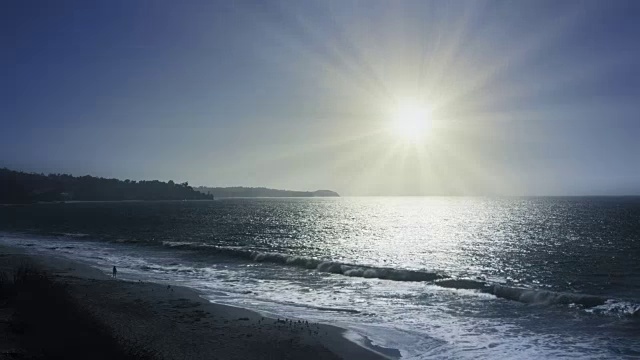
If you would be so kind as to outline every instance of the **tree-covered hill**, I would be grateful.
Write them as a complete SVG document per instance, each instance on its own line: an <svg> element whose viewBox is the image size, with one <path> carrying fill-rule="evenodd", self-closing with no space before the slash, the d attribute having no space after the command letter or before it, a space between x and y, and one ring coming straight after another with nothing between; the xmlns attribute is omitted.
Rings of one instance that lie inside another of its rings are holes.
<svg viewBox="0 0 640 360"><path fill-rule="evenodd" d="M212 195L202 193L195 190L187 183L177 184L172 181L162 182L157 180L147 181L139 181L110 179L88 176L75 177L67 174L51 174L47 175L41 174L20 172L2 168L0 172L0 203L26 203L42 201L109 201L132 200L200 200L213 199Z"/></svg>

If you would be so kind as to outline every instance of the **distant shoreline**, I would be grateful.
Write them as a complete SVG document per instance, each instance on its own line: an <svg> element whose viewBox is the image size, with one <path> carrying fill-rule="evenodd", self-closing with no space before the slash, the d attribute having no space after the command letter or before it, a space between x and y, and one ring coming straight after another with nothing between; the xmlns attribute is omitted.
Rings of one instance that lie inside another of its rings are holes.
<svg viewBox="0 0 640 360"><path fill-rule="evenodd" d="M285 190L262 187L243 187L239 186L233 187L211 187L201 186L194 189L202 193L214 196L216 198L255 198L266 197L270 198L283 197L341 197L337 192L330 190L301 191Z"/></svg>
<svg viewBox="0 0 640 360"><path fill-rule="evenodd" d="M279 196L262 196L260 197L216 197L213 199L198 199L176 200L81 200L59 201L41 201L29 203L0 203L0 206L20 206L42 204L67 204L90 203L159 203L168 202L172 203L193 202L212 202L221 200L236 199L309 199L336 198L338 197L323 197L317 196L313 197Z"/></svg>
<svg viewBox="0 0 640 360"><path fill-rule="evenodd" d="M146 203L175 202L212 202L217 199L195 199L177 200L173 200L167 199L169 200L80 200L58 201L40 201L28 203L0 203L0 206L20 206L42 204L64 204L87 203Z"/></svg>
<svg viewBox="0 0 640 360"><path fill-rule="evenodd" d="M330 196L217 196L212 199L196 199L174 200L169 199L165 200L79 200L59 201L42 201L27 203L0 203L0 206L20 206L40 204L65 204L88 203L155 203L170 202L174 203L183 202L212 202L221 200L238 199L242 200L255 199L324 199L347 198L449 198L474 198L515 199L519 198L524 199L547 198L640 198L640 195L523 195L501 196L471 195L353 195L349 196L342 196L338 197Z"/></svg>

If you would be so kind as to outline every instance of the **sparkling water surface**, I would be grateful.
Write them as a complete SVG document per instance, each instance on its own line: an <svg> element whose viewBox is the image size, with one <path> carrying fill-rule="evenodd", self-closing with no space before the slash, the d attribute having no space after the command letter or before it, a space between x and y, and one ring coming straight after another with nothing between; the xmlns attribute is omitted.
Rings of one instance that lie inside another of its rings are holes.
<svg viewBox="0 0 640 360"><path fill-rule="evenodd" d="M525 198L405 197L401 198L337 198L235 199L195 202L66 203L0 207L1 241L36 251L52 252L84 261L107 270L115 263L123 275L196 287L214 301L248 307L269 314L291 316L337 324L369 337L376 344L400 349L405 358L553 358L567 356L581 358L632 358L640 355L640 198Z"/></svg>

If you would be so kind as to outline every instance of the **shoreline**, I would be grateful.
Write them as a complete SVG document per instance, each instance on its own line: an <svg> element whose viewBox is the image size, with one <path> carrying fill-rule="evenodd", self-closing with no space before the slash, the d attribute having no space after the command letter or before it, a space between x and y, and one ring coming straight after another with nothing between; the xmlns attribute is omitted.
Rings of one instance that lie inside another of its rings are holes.
<svg viewBox="0 0 640 360"><path fill-rule="evenodd" d="M309 359L396 359L400 357L400 351L374 346L367 337L362 337L362 344L348 339L345 335L348 330L332 325L280 318L271 318L249 309L215 303L204 298L197 290L186 287L139 281L115 280L98 268L62 257L53 255L31 254L17 248L0 245L0 271L9 272L17 266L26 262L32 263L52 277L54 281L66 284L70 292L83 308L87 309L118 336L142 344L167 359L179 358L206 359L212 358L227 359L294 359L302 357Z"/></svg>

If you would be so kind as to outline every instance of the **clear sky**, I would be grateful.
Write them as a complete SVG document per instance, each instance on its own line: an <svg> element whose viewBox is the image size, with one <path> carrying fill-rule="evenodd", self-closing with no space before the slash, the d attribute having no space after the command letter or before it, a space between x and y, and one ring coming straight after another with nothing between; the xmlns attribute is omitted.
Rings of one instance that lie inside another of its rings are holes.
<svg viewBox="0 0 640 360"><path fill-rule="evenodd" d="M346 195L497 194L640 194L640 1L297 1L8 1L0 3L1 36L0 166L35 172L61 172L122 178L188 181L193 185L228 186L262 186L299 190L331 189Z"/></svg>

